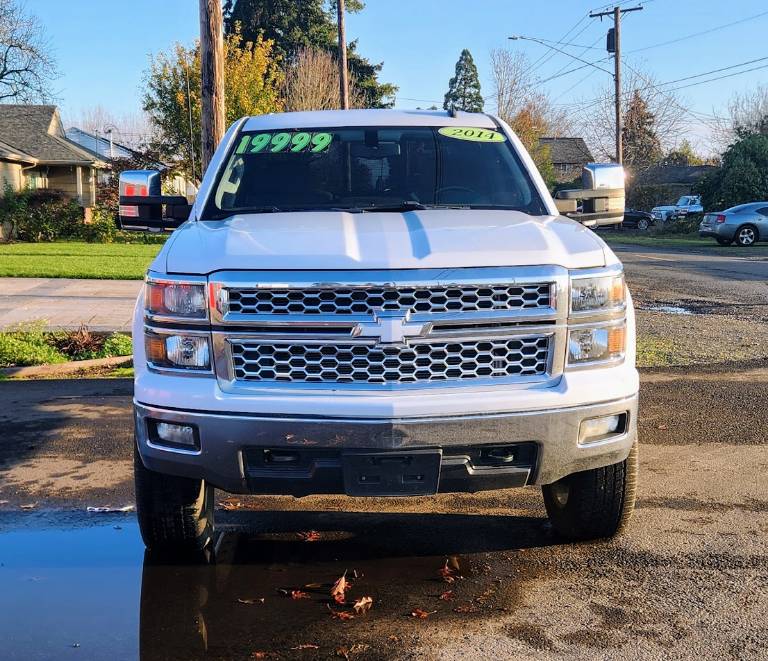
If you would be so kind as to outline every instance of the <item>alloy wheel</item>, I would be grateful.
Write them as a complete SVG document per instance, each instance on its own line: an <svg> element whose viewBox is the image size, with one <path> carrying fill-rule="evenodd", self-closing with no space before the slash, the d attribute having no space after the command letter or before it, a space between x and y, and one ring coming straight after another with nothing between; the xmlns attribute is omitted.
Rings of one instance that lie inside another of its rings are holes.
<svg viewBox="0 0 768 661"><path fill-rule="evenodd" d="M756 239L755 230L750 227L744 227L739 230L737 238L739 245L744 246L749 246L755 243Z"/></svg>

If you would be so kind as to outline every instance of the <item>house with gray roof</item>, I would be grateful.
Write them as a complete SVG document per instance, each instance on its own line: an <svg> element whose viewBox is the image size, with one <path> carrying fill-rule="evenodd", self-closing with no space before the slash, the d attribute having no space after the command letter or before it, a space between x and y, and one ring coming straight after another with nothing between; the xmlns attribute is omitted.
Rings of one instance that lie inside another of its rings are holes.
<svg viewBox="0 0 768 661"><path fill-rule="evenodd" d="M53 105L28 105L0 104L0 178L2 185L10 185L15 191L25 187L57 189L78 200L83 207L92 207L95 203L97 170L107 165L99 156L87 151L66 137L57 107Z"/></svg>
<svg viewBox="0 0 768 661"><path fill-rule="evenodd" d="M559 183L571 181L581 175L584 164L595 161L583 138L577 137L542 137L538 143L542 146L548 147L550 152L550 159L554 167L556 178Z"/></svg>

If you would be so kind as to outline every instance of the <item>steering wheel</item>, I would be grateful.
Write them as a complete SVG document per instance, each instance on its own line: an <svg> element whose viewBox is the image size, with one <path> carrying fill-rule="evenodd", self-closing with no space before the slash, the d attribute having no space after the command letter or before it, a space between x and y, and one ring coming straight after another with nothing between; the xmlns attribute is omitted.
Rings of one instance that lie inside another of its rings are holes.
<svg viewBox="0 0 768 661"><path fill-rule="evenodd" d="M436 194L436 198L442 202L442 194L451 192L455 193L463 193L468 195L471 199L475 199L477 196L477 192L469 188L461 186L448 186L437 189Z"/></svg>

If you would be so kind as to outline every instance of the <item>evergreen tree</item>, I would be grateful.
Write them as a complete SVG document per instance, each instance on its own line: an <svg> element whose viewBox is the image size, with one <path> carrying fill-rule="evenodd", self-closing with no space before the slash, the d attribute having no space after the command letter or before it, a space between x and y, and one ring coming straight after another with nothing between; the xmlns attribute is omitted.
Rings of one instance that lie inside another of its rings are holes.
<svg viewBox="0 0 768 661"><path fill-rule="evenodd" d="M664 165L683 166L695 166L704 164L704 160L700 156L696 154L688 139L684 139L679 146L667 153L664 159Z"/></svg>
<svg viewBox="0 0 768 661"><path fill-rule="evenodd" d="M722 157L722 166L712 171L698 186L698 190L702 195L702 200L706 209L723 209L751 201L768 199L768 135L754 133L740 139L728 148Z"/></svg>
<svg viewBox="0 0 768 661"><path fill-rule="evenodd" d="M314 48L336 54L338 43L336 19L336 3L330 0L224 0L225 32L232 33L239 29L245 41L255 41L259 34L273 42L276 54L282 57L284 62L289 62L303 48ZM374 108L390 107L397 87L388 83L381 83L377 80L383 64L373 64L357 52L357 41L348 44L348 67L350 76L354 78L356 86L365 96L365 105ZM359 12L364 6L363 0L347 0L346 7L348 12Z"/></svg>
<svg viewBox="0 0 768 661"><path fill-rule="evenodd" d="M468 112L483 112L483 98L481 94L480 82L477 69L469 50L463 49L455 68L455 75L449 80L449 87L444 100L443 108L447 110L460 110Z"/></svg>
<svg viewBox="0 0 768 661"><path fill-rule="evenodd" d="M646 168L659 162L663 154L660 140L656 131L654 115L649 109L646 101L637 90L635 90L625 113L622 129L622 136L624 156L624 163L636 169Z"/></svg>

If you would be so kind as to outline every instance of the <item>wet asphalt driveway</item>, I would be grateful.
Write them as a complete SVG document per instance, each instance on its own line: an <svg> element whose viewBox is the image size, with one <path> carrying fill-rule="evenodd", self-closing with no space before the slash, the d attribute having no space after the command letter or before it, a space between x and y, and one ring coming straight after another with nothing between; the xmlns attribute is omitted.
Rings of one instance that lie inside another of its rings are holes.
<svg viewBox="0 0 768 661"><path fill-rule="evenodd" d="M222 532L204 563L144 556L133 514L87 513L87 506L120 507L131 503L130 442L130 381L0 382L2 441L0 452L0 634L3 659L68 659L315 658L521 658L532 657L611 658L763 658L767 637L768 582L765 408L768 397L768 370L758 365L645 372L642 393L642 471L637 512L627 535L607 543L572 545L559 542L547 525L538 489L420 499L258 498L221 501L232 509L217 512ZM331 615L330 585L346 571L353 584L348 598L373 597L371 612L345 621ZM461 577L447 584L438 572L447 560L457 564ZM310 530L317 541L303 541Z"/></svg>
<svg viewBox="0 0 768 661"><path fill-rule="evenodd" d="M118 380L0 382L0 659L310 659L703 658L763 659L768 642L768 451L767 442L768 364L765 359L724 363L709 355L708 364L643 371L641 394L641 473L637 509L628 533L614 541L579 545L560 542L547 525L539 490L527 489L417 499L271 498L217 498L220 535L206 558L172 559L145 555L133 513L86 512L87 507L121 508L132 503L130 381ZM728 288L705 262L673 269L662 252L656 261L624 254L639 303L695 307L696 301L724 300L736 290L747 304L666 323L655 310L639 315L640 324L678 341L701 334L743 333L747 353L755 357L766 326L764 265L741 265L746 275ZM347 621L333 615L329 588L345 571L352 584L347 600L372 597L372 610ZM446 564L455 568L448 583L439 572Z"/></svg>

